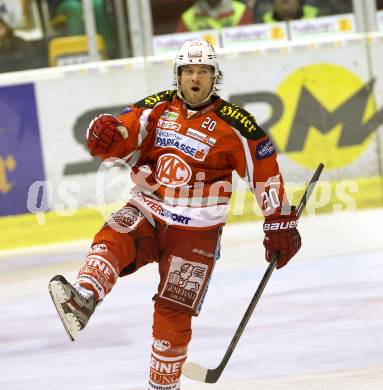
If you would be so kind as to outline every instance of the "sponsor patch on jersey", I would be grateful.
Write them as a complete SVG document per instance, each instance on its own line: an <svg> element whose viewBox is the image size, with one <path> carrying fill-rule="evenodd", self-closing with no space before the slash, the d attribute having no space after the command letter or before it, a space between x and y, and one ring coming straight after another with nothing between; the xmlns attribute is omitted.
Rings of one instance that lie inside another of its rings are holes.
<svg viewBox="0 0 383 390"><path fill-rule="evenodd" d="M214 146L216 143L216 139L205 134L197 130L190 128L189 127L185 135L187 135L210 146Z"/></svg>
<svg viewBox="0 0 383 390"><path fill-rule="evenodd" d="M173 130L178 131L181 127L181 125L175 122L167 120L161 119L159 119L157 123L158 128L169 130Z"/></svg>
<svg viewBox="0 0 383 390"><path fill-rule="evenodd" d="M121 113L121 115L124 114L126 114L132 111L132 108L129 106L125 108Z"/></svg>
<svg viewBox="0 0 383 390"><path fill-rule="evenodd" d="M156 166L156 170L155 175L156 179L160 184L171 187L180 187L188 183L192 175L192 171L189 165L180 157L176 155L172 154L163 154L158 160Z"/></svg>
<svg viewBox="0 0 383 390"><path fill-rule="evenodd" d="M166 90L160 92L156 94L151 95L135 103L134 106L144 108L152 108L156 105L161 102L170 101L172 101L176 95L176 90Z"/></svg>
<svg viewBox="0 0 383 390"><path fill-rule="evenodd" d="M155 201L147 197L146 197L139 193L138 193L133 197L138 201L143 203L154 213L163 219L166 219L170 223L174 223L182 225L188 225L192 218L183 215L178 213L173 212L159 204Z"/></svg>
<svg viewBox="0 0 383 390"><path fill-rule="evenodd" d="M142 219L142 214L137 208L133 207L126 206L121 209L111 214L111 215L107 222L110 227L114 230L120 232L128 232L135 229L138 224Z"/></svg>
<svg viewBox="0 0 383 390"><path fill-rule="evenodd" d="M233 104L224 101L221 105L216 108L215 113L222 119L241 133L241 135L248 139L257 140L263 138L265 135L264 131L258 126L254 117L254 116L247 111Z"/></svg>
<svg viewBox="0 0 383 390"><path fill-rule="evenodd" d="M266 140L262 142L256 146L256 158L257 160L261 160L269 157L275 153L275 148L270 139L266 139Z"/></svg>
<svg viewBox="0 0 383 390"><path fill-rule="evenodd" d="M163 148L168 148L166 147L174 148L180 151L187 156L199 161L204 161L211 147L195 139L178 133L172 130L165 130L157 129L156 135L155 146Z"/></svg>
<svg viewBox="0 0 383 390"><path fill-rule="evenodd" d="M161 116L160 118L171 120L176 120L178 118L179 114L179 113L174 112L166 110Z"/></svg>

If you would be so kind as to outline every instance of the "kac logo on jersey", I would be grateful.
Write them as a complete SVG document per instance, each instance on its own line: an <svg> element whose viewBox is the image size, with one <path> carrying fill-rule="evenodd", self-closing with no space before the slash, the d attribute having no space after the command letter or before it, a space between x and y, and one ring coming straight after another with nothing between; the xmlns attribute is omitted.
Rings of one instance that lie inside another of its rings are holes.
<svg viewBox="0 0 383 390"><path fill-rule="evenodd" d="M261 160L266 158L269 157L275 153L275 148L270 139L266 139L266 140L257 145L256 150L256 158L257 160Z"/></svg>
<svg viewBox="0 0 383 390"><path fill-rule="evenodd" d="M172 154L164 154L158 159L156 167L156 174L155 172L156 180L161 184L170 187L180 187L188 183L192 175L192 171L190 167L183 159L176 155Z"/></svg>

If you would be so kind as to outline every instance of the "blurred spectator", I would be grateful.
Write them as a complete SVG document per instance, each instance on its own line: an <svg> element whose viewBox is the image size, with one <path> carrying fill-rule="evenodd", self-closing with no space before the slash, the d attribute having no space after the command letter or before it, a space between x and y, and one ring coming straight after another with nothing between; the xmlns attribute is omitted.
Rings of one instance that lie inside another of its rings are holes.
<svg viewBox="0 0 383 390"><path fill-rule="evenodd" d="M194 4L196 0L150 0L154 35L171 34L177 30L177 26L180 16L183 12Z"/></svg>
<svg viewBox="0 0 383 390"><path fill-rule="evenodd" d="M298 19L307 19L314 18L319 16L319 8L311 5L304 4L306 0L272 0L272 9L262 15L262 23L272 23L280 21L286 21Z"/></svg>
<svg viewBox="0 0 383 390"><path fill-rule="evenodd" d="M27 0L0 0L0 18L13 28L19 29L31 28L33 24L32 20L31 9L31 2Z"/></svg>
<svg viewBox="0 0 383 390"><path fill-rule="evenodd" d="M30 44L19 37L15 36L13 29L2 19L0 19L0 72L8 72L20 70L24 70L39 67L39 60Z"/></svg>
<svg viewBox="0 0 383 390"><path fill-rule="evenodd" d="M244 3L252 10L257 2L258 1L260 0L240 0Z"/></svg>
<svg viewBox="0 0 383 390"><path fill-rule="evenodd" d="M383 10L383 0L377 0L377 9L379 10Z"/></svg>
<svg viewBox="0 0 383 390"><path fill-rule="evenodd" d="M51 11L53 16L52 25L54 28L57 35L62 36L66 36L85 35L85 30L83 13L82 0L50 0ZM95 17L97 31L104 39L107 49L109 58L113 58L117 57L117 43L116 32L114 28L114 24L111 20L113 9L111 1L97 0L93 0L93 6Z"/></svg>
<svg viewBox="0 0 383 390"><path fill-rule="evenodd" d="M351 13L353 12L352 1L353 0L310 0L310 3L315 6L320 10L320 14L323 15L327 15L344 14Z"/></svg>
<svg viewBox="0 0 383 390"><path fill-rule="evenodd" d="M179 20L177 28L177 32L196 31L211 29L215 29L219 30L224 27L229 27L253 23L252 12L243 2L236 0L197 0L195 4L184 12Z"/></svg>

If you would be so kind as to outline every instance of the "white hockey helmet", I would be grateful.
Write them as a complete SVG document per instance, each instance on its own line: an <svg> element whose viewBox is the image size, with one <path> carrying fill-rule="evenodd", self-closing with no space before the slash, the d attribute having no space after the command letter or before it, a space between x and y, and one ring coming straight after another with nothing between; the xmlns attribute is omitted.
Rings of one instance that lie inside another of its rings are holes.
<svg viewBox="0 0 383 390"><path fill-rule="evenodd" d="M214 69L214 79L211 92L206 100L208 100L213 93L216 92L216 83L222 76L216 57L216 53L212 45L208 41L202 40L191 40L185 42L178 51L174 65L174 78L177 88L177 95L183 99L180 83L180 69L182 66L195 64L200 65L211 65Z"/></svg>

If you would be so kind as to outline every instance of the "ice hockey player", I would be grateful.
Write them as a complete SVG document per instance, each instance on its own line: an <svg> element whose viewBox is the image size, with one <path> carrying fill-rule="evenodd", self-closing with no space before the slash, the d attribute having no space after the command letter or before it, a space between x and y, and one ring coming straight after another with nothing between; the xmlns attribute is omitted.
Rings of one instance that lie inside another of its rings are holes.
<svg viewBox="0 0 383 390"><path fill-rule="evenodd" d="M104 113L90 123L87 133L87 144L91 155L106 160L120 159L132 163L132 178L136 185L127 204L112 215L94 238L93 243L73 286L61 275L53 277L49 284L49 290L64 327L72 340L85 327L97 304L109 293L119 277L131 274L147 263L158 262L160 281L154 300L153 337L148 390L180 390L181 368L186 359L188 346L192 336L191 324L192 316L198 316L205 296L214 266L220 254L220 238L232 189L232 172L235 171L250 184L265 216L264 224L266 257L269 262L275 250L281 254L276 268L282 268L300 249L301 239L296 227L297 216L293 208L284 209L287 202L273 144L249 112L222 99L217 95L217 86L223 77L213 48L208 42L196 40L184 42L177 55L174 66L175 89L156 93L128 107L117 118Z"/></svg>

